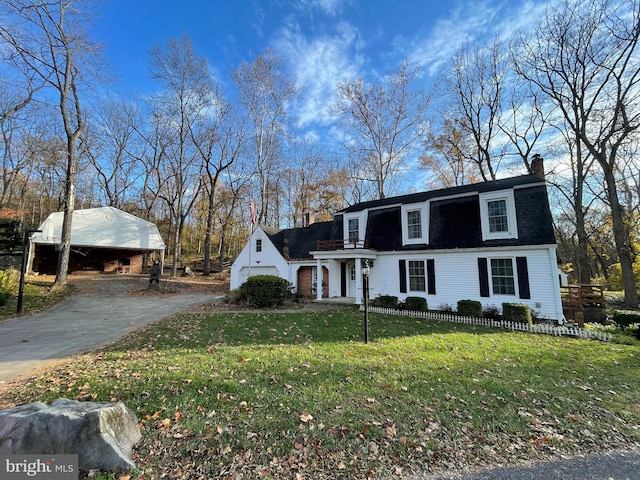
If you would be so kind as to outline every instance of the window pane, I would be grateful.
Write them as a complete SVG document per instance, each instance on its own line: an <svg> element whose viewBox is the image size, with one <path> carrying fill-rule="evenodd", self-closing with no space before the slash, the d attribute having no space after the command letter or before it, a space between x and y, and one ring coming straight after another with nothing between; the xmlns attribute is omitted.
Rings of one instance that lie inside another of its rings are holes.
<svg viewBox="0 0 640 480"><path fill-rule="evenodd" d="M260 239L256 239L256 252L261 252L262 250L262 240Z"/></svg>
<svg viewBox="0 0 640 480"><path fill-rule="evenodd" d="M511 295L515 295L515 285L512 259L491 259L491 266L493 294Z"/></svg>
<svg viewBox="0 0 640 480"><path fill-rule="evenodd" d="M424 261L408 261L409 273L409 291L426 291L425 268Z"/></svg>
<svg viewBox="0 0 640 480"><path fill-rule="evenodd" d="M411 211L407 212L407 216L408 236L409 239L417 239L422 238L421 213L418 209L417 211Z"/></svg>
<svg viewBox="0 0 640 480"><path fill-rule="evenodd" d="M489 201L487 204L488 211L489 229L490 232L508 232L508 222L506 200Z"/></svg>
<svg viewBox="0 0 640 480"><path fill-rule="evenodd" d="M350 219L348 222L348 238L350 243L353 243L358 241L359 237L358 219Z"/></svg>

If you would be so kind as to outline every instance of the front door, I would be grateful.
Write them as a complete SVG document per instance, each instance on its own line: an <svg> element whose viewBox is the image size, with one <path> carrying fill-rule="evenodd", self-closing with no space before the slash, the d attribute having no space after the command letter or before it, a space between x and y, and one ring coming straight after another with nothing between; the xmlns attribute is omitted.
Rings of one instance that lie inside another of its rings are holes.
<svg viewBox="0 0 640 480"><path fill-rule="evenodd" d="M356 269L355 262L348 262L347 265L348 274L347 291L347 297L357 297L356 278Z"/></svg>

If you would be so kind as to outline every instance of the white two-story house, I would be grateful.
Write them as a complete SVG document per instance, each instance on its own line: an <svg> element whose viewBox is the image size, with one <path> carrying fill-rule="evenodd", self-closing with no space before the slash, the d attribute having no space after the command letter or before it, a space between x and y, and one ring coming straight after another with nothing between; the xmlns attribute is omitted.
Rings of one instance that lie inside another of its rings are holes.
<svg viewBox="0 0 640 480"><path fill-rule="evenodd" d="M563 319L555 240L545 181L535 173L511 178L393 197L356 204L336 213L332 222L325 222L298 229L277 230L259 226L253 233L247 245L231 268L231 288L237 288L251 275L262 273L274 274L289 280L297 291L317 298L342 297L361 304L363 297L363 266L369 266L369 296L394 295L402 301L409 296L425 297L429 307L435 309L447 305L455 307L459 299L479 300L484 306L500 306L504 302L527 304L541 316L555 320Z"/></svg>

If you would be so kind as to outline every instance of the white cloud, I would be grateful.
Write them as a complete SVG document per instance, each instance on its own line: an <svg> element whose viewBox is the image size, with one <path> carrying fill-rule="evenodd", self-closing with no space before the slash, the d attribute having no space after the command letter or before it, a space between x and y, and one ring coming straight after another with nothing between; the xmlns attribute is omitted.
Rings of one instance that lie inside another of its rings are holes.
<svg viewBox="0 0 640 480"><path fill-rule="evenodd" d="M337 84L342 81L350 80L359 76L359 68L363 62L358 53L360 41L358 33L353 26L345 22L339 22L334 35L322 35L311 38L306 37L297 25L290 25L282 29L279 38L274 41L274 48L291 68L298 84L302 91L297 103L296 114L299 125L306 126L313 124L326 125L331 122L330 106L336 101Z"/></svg>
<svg viewBox="0 0 640 480"><path fill-rule="evenodd" d="M497 2L486 0L475 2L464 0L451 10L448 17L437 20L427 36L410 39L396 38L396 47L403 50L412 63L416 63L423 66L424 70L431 76L436 76L446 66L457 50L467 43L487 41L496 35L506 41L512 33L520 29L527 29L535 23L546 7L547 2L538 2L528 1L518 4L509 1Z"/></svg>
<svg viewBox="0 0 640 480"><path fill-rule="evenodd" d="M297 9L305 11L312 16L315 11L319 11L324 14L331 17L336 17L345 10L352 2L343 0L298 0L296 5Z"/></svg>

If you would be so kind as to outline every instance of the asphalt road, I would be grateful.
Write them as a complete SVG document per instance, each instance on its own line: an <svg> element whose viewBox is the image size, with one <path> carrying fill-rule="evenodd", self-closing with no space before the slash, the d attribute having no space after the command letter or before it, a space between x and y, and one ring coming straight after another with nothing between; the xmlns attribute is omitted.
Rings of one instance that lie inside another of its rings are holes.
<svg viewBox="0 0 640 480"><path fill-rule="evenodd" d="M217 295L187 293L176 295L137 296L126 294L127 290L146 286L146 277L139 279L123 279L115 277L97 280L92 293L75 295L46 312L7 320L0 322L0 385L34 373L47 366L76 354L86 352L108 343L150 322L158 320L173 313L189 309L196 305L210 303L221 297Z"/></svg>
<svg viewBox="0 0 640 480"><path fill-rule="evenodd" d="M524 465L493 468L481 471L447 474L449 475L418 476L405 480L640 480L640 446L632 450L610 452L594 455L577 456L550 461L529 463Z"/></svg>

